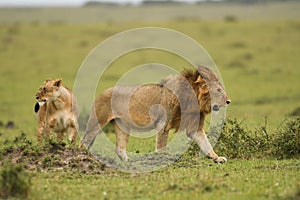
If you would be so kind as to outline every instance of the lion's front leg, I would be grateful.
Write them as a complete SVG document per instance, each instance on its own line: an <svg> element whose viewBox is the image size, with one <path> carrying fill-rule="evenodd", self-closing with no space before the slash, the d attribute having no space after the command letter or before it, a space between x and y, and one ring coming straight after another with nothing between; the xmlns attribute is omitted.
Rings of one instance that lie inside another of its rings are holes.
<svg viewBox="0 0 300 200"><path fill-rule="evenodd" d="M68 139L70 143L70 145L71 143L74 148L76 144L76 140L78 132L77 133L78 128L78 124L74 119L70 118L69 121L69 129L68 127L69 131L68 129L69 134L68 135Z"/></svg>
<svg viewBox="0 0 300 200"><path fill-rule="evenodd" d="M212 159L215 163L223 163L227 161L228 160L224 157L221 157L216 154L212 148L211 152L210 152L207 154L208 158Z"/></svg>
<svg viewBox="0 0 300 200"><path fill-rule="evenodd" d="M228 160L224 157L220 157L214 152L213 148L208 140L203 128L201 130L197 132L195 131L187 134L200 148L202 152L214 161L214 162L219 163L223 163L227 161Z"/></svg>
<svg viewBox="0 0 300 200"><path fill-rule="evenodd" d="M43 115L44 109L41 109L38 114L38 119L37 136L37 140L38 144L41 144L42 140L43 140L48 136L49 139L49 131L50 133L49 127L47 121L47 119L45 115Z"/></svg>
<svg viewBox="0 0 300 200"><path fill-rule="evenodd" d="M45 123L43 122L39 122L37 130L37 140L39 145L42 141L42 137L45 131Z"/></svg>
<svg viewBox="0 0 300 200"><path fill-rule="evenodd" d="M117 122L113 121L113 125L116 133L116 152L120 159L126 162L129 161L129 157L128 157L126 152L126 148L129 138L129 130L124 131L119 127ZM121 123L120 121L119 123Z"/></svg>

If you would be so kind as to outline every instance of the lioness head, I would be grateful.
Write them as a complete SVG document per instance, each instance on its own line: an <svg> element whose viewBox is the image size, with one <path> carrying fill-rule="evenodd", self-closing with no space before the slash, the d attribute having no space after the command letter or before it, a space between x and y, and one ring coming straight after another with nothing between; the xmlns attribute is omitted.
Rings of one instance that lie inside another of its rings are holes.
<svg viewBox="0 0 300 200"><path fill-rule="evenodd" d="M56 98L60 95L59 91L59 87L60 89L62 79L60 77L59 79L53 80L45 80L43 84L41 86L36 94L36 99L39 105L42 106L44 103L56 100Z"/></svg>
<svg viewBox="0 0 300 200"><path fill-rule="evenodd" d="M227 95L225 91L218 78L214 72L208 68L201 66L198 69L197 74L196 81L194 82L197 86L199 93L200 104L206 105L209 109L210 111L212 110L216 112L222 107L224 107L231 103L231 101Z"/></svg>

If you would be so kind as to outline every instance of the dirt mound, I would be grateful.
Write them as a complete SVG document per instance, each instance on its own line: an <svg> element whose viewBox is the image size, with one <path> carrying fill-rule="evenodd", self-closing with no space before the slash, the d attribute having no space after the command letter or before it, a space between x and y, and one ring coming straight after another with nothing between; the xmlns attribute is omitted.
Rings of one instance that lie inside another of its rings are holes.
<svg viewBox="0 0 300 200"><path fill-rule="evenodd" d="M7 162L15 164L21 164L26 169L30 171L42 171L40 172L59 171L65 172L74 171L86 174L101 174L105 172L120 170L126 172L147 172L162 168L176 162L179 166L184 166L180 161L180 154L166 152L141 154L131 155L129 162L122 162L116 155L113 157L107 157L96 154L92 154L88 151L84 149L74 148L68 147L68 145L58 143L51 141L49 143L39 146L27 139L25 134L21 134L12 141L5 141L0 149L0 166L3 166ZM191 163L191 160L185 163Z"/></svg>
<svg viewBox="0 0 300 200"><path fill-rule="evenodd" d="M17 137L12 141L5 141L0 151L0 166L7 162L23 165L25 169L32 171L68 171L73 170L78 171L82 173L95 174L101 174L106 167L103 165L87 151L83 149L74 148L70 148L63 144L59 144L52 142L46 145L40 146L34 145L31 141L26 139L26 134L21 134L23 135Z"/></svg>

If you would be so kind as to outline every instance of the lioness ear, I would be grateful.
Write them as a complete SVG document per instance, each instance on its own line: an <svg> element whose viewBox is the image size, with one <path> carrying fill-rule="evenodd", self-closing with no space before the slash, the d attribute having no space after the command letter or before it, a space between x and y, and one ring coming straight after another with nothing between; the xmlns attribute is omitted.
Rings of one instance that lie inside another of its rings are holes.
<svg viewBox="0 0 300 200"><path fill-rule="evenodd" d="M62 78L57 78L59 79L56 79L53 85L58 87L62 86L61 85Z"/></svg>
<svg viewBox="0 0 300 200"><path fill-rule="evenodd" d="M51 79L47 79L44 81L44 85L45 84L50 81L51 81Z"/></svg>

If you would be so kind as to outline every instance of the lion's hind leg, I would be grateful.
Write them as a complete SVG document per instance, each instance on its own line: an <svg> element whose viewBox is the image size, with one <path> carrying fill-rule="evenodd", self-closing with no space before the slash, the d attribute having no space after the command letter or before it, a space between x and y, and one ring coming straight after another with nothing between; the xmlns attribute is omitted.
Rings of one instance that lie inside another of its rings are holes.
<svg viewBox="0 0 300 200"><path fill-rule="evenodd" d="M120 124L121 126L121 122L119 121L113 120L112 123L114 127L116 135L116 140L117 138L116 145L116 152L120 159L127 162L129 159L126 152L126 148L129 138L129 130L122 126L122 128L119 127ZM122 130L125 129L127 130Z"/></svg>
<svg viewBox="0 0 300 200"><path fill-rule="evenodd" d="M80 144L80 148L86 147L84 148L90 149L90 148L93 144L95 140L98 133L101 133L101 129L97 126L94 126L94 127L87 129L85 134Z"/></svg>
<svg viewBox="0 0 300 200"><path fill-rule="evenodd" d="M98 121L98 119L95 113L92 113L88 121L84 137L83 138L80 143L80 148L86 147L84 148L90 149L90 148L93 144L96 138L97 134L102 132L101 129L100 125Z"/></svg>
<svg viewBox="0 0 300 200"><path fill-rule="evenodd" d="M168 131L162 130L158 132L156 136L156 152L160 151L165 150L167 149L168 135Z"/></svg>

